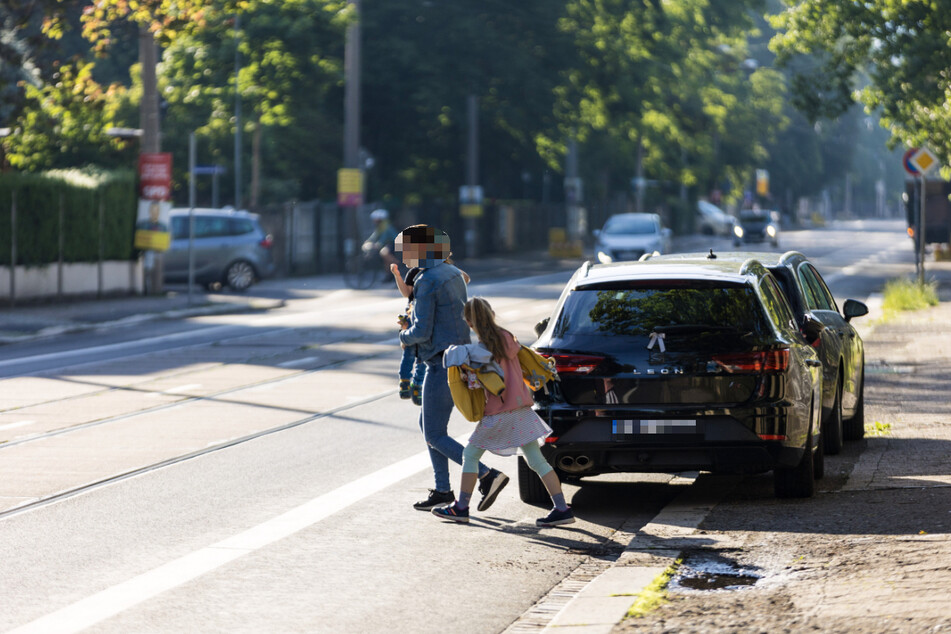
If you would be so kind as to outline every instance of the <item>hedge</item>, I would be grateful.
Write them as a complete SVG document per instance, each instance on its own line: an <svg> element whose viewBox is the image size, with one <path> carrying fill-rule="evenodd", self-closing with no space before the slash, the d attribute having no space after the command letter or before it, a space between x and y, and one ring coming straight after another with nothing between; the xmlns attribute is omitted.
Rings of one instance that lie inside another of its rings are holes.
<svg viewBox="0 0 951 634"><path fill-rule="evenodd" d="M100 203L103 211L103 260L129 260L134 257L133 238L137 204L134 172L130 170L109 171L93 168L59 170L36 174L24 173L0 173L0 265L9 265L11 256L11 210L14 194L16 199L16 231L17 265L37 266L58 262L60 254L60 200L63 207L63 262L97 262L100 257L99 224Z"/></svg>

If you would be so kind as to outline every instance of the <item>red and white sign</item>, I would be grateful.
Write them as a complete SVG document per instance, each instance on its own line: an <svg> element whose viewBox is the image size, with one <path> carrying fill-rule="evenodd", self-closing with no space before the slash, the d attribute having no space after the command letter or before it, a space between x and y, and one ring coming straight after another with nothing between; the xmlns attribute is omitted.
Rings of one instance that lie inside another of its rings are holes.
<svg viewBox="0 0 951 634"><path fill-rule="evenodd" d="M171 196L172 170L172 155L168 153L142 153L139 158L140 197L145 199L152 200L169 200Z"/></svg>

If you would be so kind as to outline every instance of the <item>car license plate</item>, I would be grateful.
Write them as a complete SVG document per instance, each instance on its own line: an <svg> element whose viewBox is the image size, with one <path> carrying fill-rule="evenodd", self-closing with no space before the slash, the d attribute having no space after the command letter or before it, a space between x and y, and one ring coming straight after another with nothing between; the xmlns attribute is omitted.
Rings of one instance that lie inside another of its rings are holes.
<svg viewBox="0 0 951 634"><path fill-rule="evenodd" d="M626 419L614 419L612 426L612 432L614 436L628 436L642 434L656 435L661 434L692 434L697 433L697 421L693 419L644 419L640 420Z"/></svg>

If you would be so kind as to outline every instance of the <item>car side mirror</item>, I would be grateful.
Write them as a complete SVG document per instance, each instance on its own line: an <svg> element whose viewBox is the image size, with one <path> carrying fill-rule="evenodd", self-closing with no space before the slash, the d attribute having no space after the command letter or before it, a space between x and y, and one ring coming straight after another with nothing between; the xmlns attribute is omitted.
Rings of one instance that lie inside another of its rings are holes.
<svg viewBox="0 0 951 634"><path fill-rule="evenodd" d="M801 328L800 330L810 345L814 345L819 339L823 330L825 329L825 325L807 313L803 319Z"/></svg>
<svg viewBox="0 0 951 634"><path fill-rule="evenodd" d="M536 336L540 336L544 332L548 325L550 318L547 317L535 324L534 329Z"/></svg>
<svg viewBox="0 0 951 634"><path fill-rule="evenodd" d="M843 308L845 318L848 323L853 317L857 317L867 315L869 311L867 306L862 302L852 299L847 299Z"/></svg>
<svg viewBox="0 0 951 634"><path fill-rule="evenodd" d="M601 230L599 229L594 229L592 232L593 236L596 238L598 238L600 236L601 232Z"/></svg>

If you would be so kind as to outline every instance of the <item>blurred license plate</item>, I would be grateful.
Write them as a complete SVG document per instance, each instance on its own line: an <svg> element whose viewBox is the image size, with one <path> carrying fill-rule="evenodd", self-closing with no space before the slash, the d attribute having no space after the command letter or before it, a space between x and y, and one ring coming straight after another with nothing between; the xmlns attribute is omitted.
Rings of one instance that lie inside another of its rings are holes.
<svg viewBox="0 0 951 634"><path fill-rule="evenodd" d="M629 419L623 420L613 420L612 433L616 436L627 436L641 434L692 434L697 433L697 421L693 419L661 419L633 420Z"/></svg>

